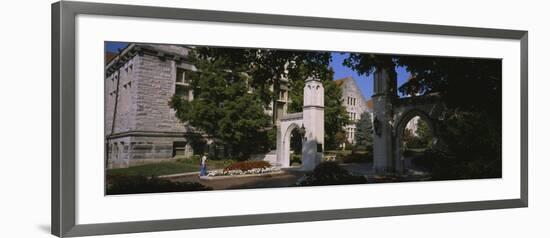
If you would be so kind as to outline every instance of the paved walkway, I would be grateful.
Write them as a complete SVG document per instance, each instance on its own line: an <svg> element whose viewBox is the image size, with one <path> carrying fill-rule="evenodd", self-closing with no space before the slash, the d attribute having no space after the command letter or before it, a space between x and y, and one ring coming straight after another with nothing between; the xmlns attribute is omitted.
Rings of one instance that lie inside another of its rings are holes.
<svg viewBox="0 0 550 238"><path fill-rule="evenodd" d="M231 189L264 188L287 187L294 186L296 182L299 178L306 173L302 171L288 170L284 170L284 173L272 175L268 175L253 177L227 177L226 179L212 180L207 180L201 179L196 175L190 175L168 178L172 181L183 182L197 182L207 186L212 187L214 190Z"/></svg>
<svg viewBox="0 0 550 238"><path fill-rule="evenodd" d="M234 189L264 188L287 187L295 186L296 181L306 173L295 168L290 168L288 169L283 169L283 173L268 175L249 177L233 177L229 176L222 179L210 180L200 179L197 173L189 174L183 174L180 176L173 176L166 178L172 181L183 182L197 182L209 187L211 187L215 190ZM370 183L403 181L419 181L423 180L427 177L422 171L417 168L410 169L408 175L395 177L378 176L374 171L372 162L360 163L340 164L340 166L356 176L364 176L368 177ZM411 164L410 159L404 163L412 167Z"/></svg>

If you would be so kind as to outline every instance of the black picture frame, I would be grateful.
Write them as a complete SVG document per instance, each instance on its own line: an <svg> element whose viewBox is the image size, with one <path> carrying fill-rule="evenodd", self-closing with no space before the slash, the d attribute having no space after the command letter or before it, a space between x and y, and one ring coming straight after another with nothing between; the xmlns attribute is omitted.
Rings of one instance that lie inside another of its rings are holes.
<svg viewBox="0 0 550 238"><path fill-rule="evenodd" d="M419 214L527 207L528 203L528 37L528 31L419 24L296 16L201 10L143 6L62 1L52 4L52 73L51 77L52 103L52 152L51 156L52 192L51 233L57 236L65 237L140 232L162 231L188 229L299 222ZM473 37L516 40L520 42L521 106L521 168L520 197L516 199L415 205L296 212L196 218L91 224L76 224L75 219L76 215L75 198L76 191L75 152L76 127L75 119L75 17L80 14L185 20L218 22L339 29L384 32Z"/></svg>

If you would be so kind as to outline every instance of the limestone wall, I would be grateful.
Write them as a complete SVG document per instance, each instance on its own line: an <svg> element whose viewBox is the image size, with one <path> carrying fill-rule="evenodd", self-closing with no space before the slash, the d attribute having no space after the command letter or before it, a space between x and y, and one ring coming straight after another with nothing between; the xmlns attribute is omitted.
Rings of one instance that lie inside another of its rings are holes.
<svg viewBox="0 0 550 238"><path fill-rule="evenodd" d="M180 67L189 70L193 67L181 60L167 59L156 55L136 53L110 75L105 77L105 120L106 154L108 167L126 167L154 161L159 161L172 159L174 155L174 142L187 143L187 133L195 133L175 117L175 112L168 104L175 91L176 69ZM176 46L144 46L149 48L180 55L180 59L187 54L188 49ZM187 146L183 146L188 150L193 151Z"/></svg>

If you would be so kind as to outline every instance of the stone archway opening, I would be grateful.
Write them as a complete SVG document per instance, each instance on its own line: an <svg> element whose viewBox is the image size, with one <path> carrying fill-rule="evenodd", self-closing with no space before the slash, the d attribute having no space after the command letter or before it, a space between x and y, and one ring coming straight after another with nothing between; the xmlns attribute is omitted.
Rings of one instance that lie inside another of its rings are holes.
<svg viewBox="0 0 550 238"><path fill-rule="evenodd" d="M427 115L420 111L414 110L406 114L397 125L397 131L395 139L395 146L396 150L395 161L396 168L399 172L418 171L425 171L425 167L424 169L419 162L423 160L428 150L432 148L435 140L435 128L432 120Z"/></svg>
<svg viewBox="0 0 550 238"><path fill-rule="evenodd" d="M293 134L297 134L299 133L295 133L299 130L300 126L298 124L293 122L294 123L290 123L284 133L282 140L282 146L280 149L280 155L282 158L280 161L280 165L278 166L284 167L288 167L292 166L293 162L293 159L296 152L294 150L297 148L292 148L295 146L291 146L293 141L292 138L293 138ZM301 153L302 148L300 148L300 157L299 161L301 166ZM297 138L300 139L301 141L301 138ZM302 144L301 142L300 145Z"/></svg>
<svg viewBox="0 0 550 238"><path fill-rule="evenodd" d="M299 129L299 128L294 127L296 128L293 128L290 134L289 145L290 143L290 156L289 154L290 159L289 166L294 167L303 165L302 164L302 158L301 158L303 146L303 139Z"/></svg>

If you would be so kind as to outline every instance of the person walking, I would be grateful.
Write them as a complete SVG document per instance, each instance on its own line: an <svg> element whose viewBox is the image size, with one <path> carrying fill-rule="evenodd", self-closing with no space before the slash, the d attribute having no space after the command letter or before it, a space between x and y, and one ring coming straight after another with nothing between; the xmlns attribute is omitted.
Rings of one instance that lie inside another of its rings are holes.
<svg viewBox="0 0 550 238"><path fill-rule="evenodd" d="M200 160L200 170L199 177L206 176L207 174L207 167L206 165L207 155L206 153L204 154L203 155Z"/></svg>

